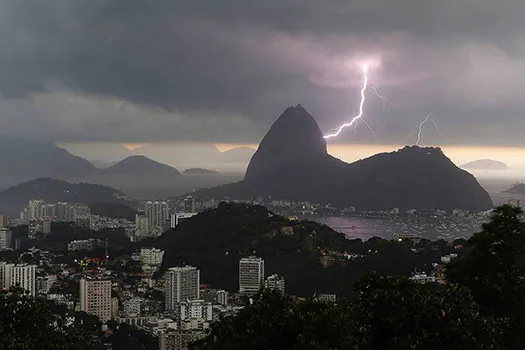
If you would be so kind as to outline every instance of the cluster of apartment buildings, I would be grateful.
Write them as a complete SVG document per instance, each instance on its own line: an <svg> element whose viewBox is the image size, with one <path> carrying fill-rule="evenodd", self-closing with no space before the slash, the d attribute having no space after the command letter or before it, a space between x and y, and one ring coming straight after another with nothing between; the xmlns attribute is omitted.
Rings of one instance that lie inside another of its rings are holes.
<svg viewBox="0 0 525 350"><path fill-rule="evenodd" d="M183 212L174 212L170 208L169 202L163 201L148 201L144 203L144 212L136 215L135 222L135 240L139 240L150 237L157 237L170 228L174 228L179 225L182 221L190 218L196 214L195 209L195 199L191 196L187 196L184 200Z"/></svg>
<svg viewBox="0 0 525 350"><path fill-rule="evenodd" d="M232 315L242 309L241 296L252 296L263 288L275 289L285 293L285 280L275 274L265 278L264 259L255 256L239 259L239 286L238 293L231 293L225 290L207 288L201 284L200 270L193 266L181 266L169 268L161 279L156 280L152 278L153 274L162 264L164 251L154 248L143 247L137 256L145 272L137 275L132 284L123 275L129 276L129 272L122 273L102 266L95 268L79 261L79 267L58 262L54 262L58 256L53 253L36 249L30 250L28 254L38 256L39 264L19 264L0 262L0 288L5 289L16 286L28 291L32 295L46 298L73 309L86 312L98 317L102 323L113 320L139 327L158 337L161 345L161 349L171 349L186 348L187 344L208 335L211 324L223 315ZM75 280L79 289L79 298L75 298L69 287L63 288ZM151 297L151 292L157 292L163 295L164 302ZM130 256L124 259L134 260Z"/></svg>
<svg viewBox="0 0 525 350"><path fill-rule="evenodd" d="M230 297L228 292L224 290L211 290L207 289L201 290L200 285L200 272L195 266L181 266L168 269L165 275L165 313L175 320L173 326L160 334L161 347L170 348L182 348L190 342L206 336L211 323L218 318L214 315L228 305ZM239 295L251 297L264 288L274 289L285 293L285 282L283 278L276 275L272 275L265 279L264 266L264 260L258 257L250 256L239 261Z"/></svg>
<svg viewBox="0 0 525 350"><path fill-rule="evenodd" d="M27 207L21 212L19 220L17 220L16 224L24 224L29 226L29 237L33 239L36 233L41 233L46 234L51 232L51 226L52 222L73 222L79 227L96 230L100 230L106 228L112 228L123 227L128 230L134 230L133 223L127 220L104 217L97 215L92 215L89 206L80 204L65 202L47 203L43 200L37 199L33 199L28 202Z"/></svg>

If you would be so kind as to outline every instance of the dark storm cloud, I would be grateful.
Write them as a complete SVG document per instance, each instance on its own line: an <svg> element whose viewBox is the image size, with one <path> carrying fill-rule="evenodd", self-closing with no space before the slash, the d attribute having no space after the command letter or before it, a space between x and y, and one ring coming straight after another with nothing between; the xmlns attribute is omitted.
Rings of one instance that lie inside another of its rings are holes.
<svg viewBox="0 0 525 350"><path fill-rule="evenodd" d="M371 99L366 116L377 129L381 142L406 142L407 135L429 111L440 121L447 143L483 143L483 138L490 137L493 143L523 144L524 87L519 78L525 73L525 47L521 35L525 29L525 1L466 0L418 1L371 0L358 2L330 0L201 1L197 0L153 1L126 0L84 1L6 1L0 1L0 120L4 132L62 140L142 141L179 140L226 142L257 142L274 118L288 105L302 103L315 115L324 130L333 127L355 112L359 76L353 63L364 58L379 57L382 65L372 77L377 86L394 103L384 111L381 102ZM363 129L362 141L377 142Z"/></svg>

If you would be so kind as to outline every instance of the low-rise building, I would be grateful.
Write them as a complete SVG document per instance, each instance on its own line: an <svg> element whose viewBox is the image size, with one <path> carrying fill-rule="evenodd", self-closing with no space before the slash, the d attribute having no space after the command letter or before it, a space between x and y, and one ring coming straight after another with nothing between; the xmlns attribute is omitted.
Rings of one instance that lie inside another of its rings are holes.
<svg viewBox="0 0 525 350"><path fill-rule="evenodd" d="M92 239L82 240L75 240L68 243L68 251L76 251L85 250L90 251L95 249L99 246L99 242L97 239L91 238Z"/></svg>
<svg viewBox="0 0 525 350"><path fill-rule="evenodd" d="M38 294L47 294L53 285L57 280L57 279L56 275L49 275L45 276L40 276L36 278L36 290Z"/></svg>
<svg viewBox="0 0 525 350"><path fill-rule="evenodd" d="M285 282L284 278L277 275L278 274L274 274L266 278L265 283L265 289L278 291L282 294L286 293L285 292Z"/></svg>
<svg viewBox="0 0 525 350"><path fill-rule="evenodd" d="M211 302L207 302L203 300L192 300L179 303L179 311L178 309L179 320L184 321L188 321L194 319L201 319L205 321L212 321L213 317L213 310Z"/></svg>
<svg viewBox="0 0 525 350"><path fill-rule="evenodd" d="M160 267L162 263L164 254L164 251L156 248L141 248L140 256L140 260L142 265L154 267Z"/></svg>
<svg viewBox="0 0 525 350"><path fill-rule="evenodd" d="M159 350L170 350L187 349L188 345L191 343L204 338L208 335L208 332L201 330L184 330L180 329L178 330L169 330L161 333L160 337L159 346Z"/></svg>

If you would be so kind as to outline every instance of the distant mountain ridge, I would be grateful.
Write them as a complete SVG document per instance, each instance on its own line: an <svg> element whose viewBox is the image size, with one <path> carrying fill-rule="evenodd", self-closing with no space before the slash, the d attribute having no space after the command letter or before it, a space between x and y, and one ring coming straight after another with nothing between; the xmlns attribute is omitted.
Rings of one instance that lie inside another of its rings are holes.
<svg viewBox="0 0 525 350"><path fill-rule="evenodd" d="M173 177L180 175L177 169L140 155L133 155L111 165L101 161L96 162L99 168L89 161L74 155L50 142L41 142L7 138L0 138L0 162L5 165L0 169L0 191L25 182L41 178L49 178L69 181L107 184L112 187L129 186L139 187L149 183L165 183Z"/></svg>
<svg viewBox="0 0 525 350"><path fill-rule="evenodd" d="M509 193L521 195L525 195L525 183L517 183L510 188L504 191L504 193Z"/></svg>
<svg viewBox="0 0 525 350"><path fill-rule="evenodd" d="M0 188L6 188L15 184L41 177L48 177L60 179L68 179L88 176L99 171L93 164L82 158L73 155L52 143L6 138L0 138L0 163L4 165L0 171Z"/></svg>
<svg viewBox="0 0 525 350"><path fill-rule="evenodd" d="M238 199L248 199L258 197L327 203L340 207L351 207L376 210L396 208L405 209L464 209L478 211L492 208L492 202L488 194L472 175L454 165L439 148L406 147L396 152L378 154L369 158L348 164L327 154L325 141L313 117L300 106L287 108L268 131L252 159L244 180L240 182L201 191L196 195L220 198L227 197ZM294 130L298 136L294 138Z"/></svg>
<svg viewBox="0 0 525 350"><path fill-rule="evenodd" d="M183 171L183 174L190 175L214 175L219 174L219 172L212 170L201 168L190 168Z"/></svg>
<svg viewBox="0 0 525 350"><path fill-rule="evenodd" d="M167 175L177 176L181 174L177 169L159 162L153 160L145 156L139 155L135 155L126 158L119 162L104 169L100 169L102 174L111 175Z"/></svg>
<svg viewBox="0 0 525 350"><path fill-rule="evenodd" d="M82 203L88 205L94 203L101 203L122 204L129 205L129 202L124 193L111 187L100 185L84 183L70 183L60 180L48 178L41 178L14 186L0 193L0 212L7 213L11 215L18 215L24 207L26 207L30 199L42 199L49 203L62 202Z"/></svg>
<svg viewBox="0 0 525 350"><path fill-rule="evenodd" d="M469 162L465 164L461 165L461 168L467 169L480 170L505 170L509 169L508 165L503 162L489 159L479 159L481 160L477 160Z"/></svg>

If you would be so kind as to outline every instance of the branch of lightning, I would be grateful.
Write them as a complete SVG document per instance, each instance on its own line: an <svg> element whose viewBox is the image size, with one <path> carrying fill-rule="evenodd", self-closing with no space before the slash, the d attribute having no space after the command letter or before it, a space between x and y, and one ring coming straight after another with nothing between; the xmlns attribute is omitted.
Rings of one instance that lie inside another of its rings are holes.
<svg viewBox="0 0 525 350"><path fill-rule="evenodd" d="M325 139L328 139L336 137L345 129L353 126L355 132L359 122L361 122L371 131L373 135L377 138L377 136L374 130L368 122L363 118L365 101L366 101L366 91L369 90L373 92L384 104L384 108L386 108L386 105L391 103L386 98L381 95L377 89L373 86L369 85L368 67L365 63L362 68L363 84L360 90L360 97L359 110L358 114L349 121L339 126L335 131L324 136Z"/></svg>
<svg viewBox="0 0 525 350"><path fill-rule="evenodd" d="M423 130L424 125L429 122L432 122L436 130L440 137L442 137L441 131L440 130L436 121L430 113L429 113L423 121L419 124L418 128L417 139L415 145L419 146L421 141Z"/></svg>

